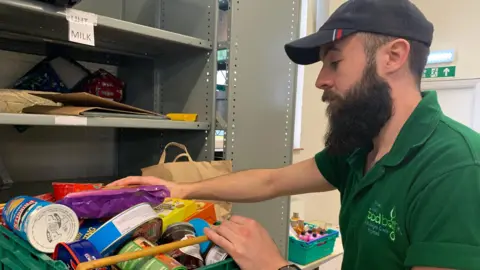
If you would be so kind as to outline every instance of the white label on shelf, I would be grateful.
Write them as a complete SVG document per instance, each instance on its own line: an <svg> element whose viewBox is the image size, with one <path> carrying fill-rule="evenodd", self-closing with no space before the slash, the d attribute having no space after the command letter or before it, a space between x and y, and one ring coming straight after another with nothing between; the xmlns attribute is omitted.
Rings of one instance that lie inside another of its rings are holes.
<svg viewBox="0 0 480 270"><path fill-rule="evenodd" d="M66 17L68 21L69 25L69 41L87 45L95 46L94 26L97 24L97 14L89 13L73 9L66 9Z"/></svg>
<svg viewBox="0 0 480 270"><path fill-rule="evenodd" d="M66 18L70 23L85 24L92 25L96 26L98 17L96 14L82 11L74 9L68 9L68 8L65 10L66 14Z"/></svg>
<svg viewBox="0 0 480 270"><path fill-rule="evenodd" d="M81 126L87 126L87 119L86 117L70 116L56 116L55 119L55 125L62 125Z"/></svg>
<svg viewBox="0 0 480 270"><path fill-rule="evenodd" d="M79 24L70 22L69 25L69 41L87 45L94 46L95 46L94 27L93 25L89 24Z"/></svg>

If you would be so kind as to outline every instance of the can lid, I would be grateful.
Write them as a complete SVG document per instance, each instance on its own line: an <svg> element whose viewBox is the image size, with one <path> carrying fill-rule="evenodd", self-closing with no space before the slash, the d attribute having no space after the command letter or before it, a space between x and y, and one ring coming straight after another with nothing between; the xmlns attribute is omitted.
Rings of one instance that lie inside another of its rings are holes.
<svg viewBox="0 0 480 270"><path fill-rule="evenodd" d="M180 228L185 228L185 227L190 229L194 231L194 226L188 222L179 222L171 224L167 227L167 228L165 232L173 230Z"/></svg>
<svg viewBox="0 0 480 270"><path fill-rule="evenodd" d="M72 209L66 206L58 204L51 204L35 210L29 217L26 230L26 234L31 245L38 250L45 253L53 253L56 245L61 242L69 243L74 241L79 231L79 221L77 216Z"/></svg>
<svg viewBox="0 0 480 270"><path fill-rule="evenodd" d="M179 223L174 223L168 226L167 228L162 235L162 238L166 238L174 232L178 230L188 230L192 232L194 233L192 234L197 234L193 225L187 222L177 222Z"/></svg>

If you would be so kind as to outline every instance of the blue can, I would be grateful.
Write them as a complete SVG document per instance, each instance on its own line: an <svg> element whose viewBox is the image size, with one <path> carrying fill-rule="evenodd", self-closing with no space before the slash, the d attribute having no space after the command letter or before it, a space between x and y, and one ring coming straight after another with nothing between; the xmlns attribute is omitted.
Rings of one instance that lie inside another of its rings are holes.
<svg viewBox="0 0 480 270"><path fill-rule="evenodd" d="M53 253L56 245L61 242L73 242L78 233L79 227L79 221L76 214L68 207L58 204L54 204L34 197L26 196L18 196L8 201L5 206L2 215L7 226L16 234L31 244L36 249L41 252L48 253Z"/></svg>
<svg viewBox="0 0 480 270"><path fill-rule="evenodd" d="M104 222L102 220L94 219L89 219L87 220L81 220L80 225L79 232L75 240L88 239L98 228L102 226Z"/></svg>
<svg viewBox="0 0 480 270"><path fill-rule="evenodd" d="M77 269L78 264L102 258L101 254L98 251L88 240L83 239L70 243L59 243L56 247L53 256L53 260L58 260L63 262L67 265L68 269ZM106 270L111 269L108 267L103 267L99 268L96 268L96 270Z"/></svg>

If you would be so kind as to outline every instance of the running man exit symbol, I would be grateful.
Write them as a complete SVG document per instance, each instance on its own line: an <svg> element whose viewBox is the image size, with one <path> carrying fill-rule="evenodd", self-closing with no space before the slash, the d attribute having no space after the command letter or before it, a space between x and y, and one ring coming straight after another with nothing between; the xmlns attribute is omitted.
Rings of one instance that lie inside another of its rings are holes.
<svg viewBox="0 0 480 270"><path fill-rule="evenodd" d="M454 66L447 66L445 67L444 67L425 68L422 77L425 78L440 78L455 77L456 71L456 67Z"/></svg>

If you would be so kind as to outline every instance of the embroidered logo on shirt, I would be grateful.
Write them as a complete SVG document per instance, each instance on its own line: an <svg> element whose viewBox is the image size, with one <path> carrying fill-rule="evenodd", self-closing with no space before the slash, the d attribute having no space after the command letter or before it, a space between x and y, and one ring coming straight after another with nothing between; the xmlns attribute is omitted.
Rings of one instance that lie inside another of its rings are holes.
<svg viewBox="0 0 480 270"><path fill-rule="evenodd" d="M369 209L365 222L369 233L377 236L384 235L388 235L389 239L394 242L397 236L397 234L401 234L400 229L397 222L396 215L396 211L395 207L390 208L390 210L385 211L381 204L375 201Z"/></svg>

